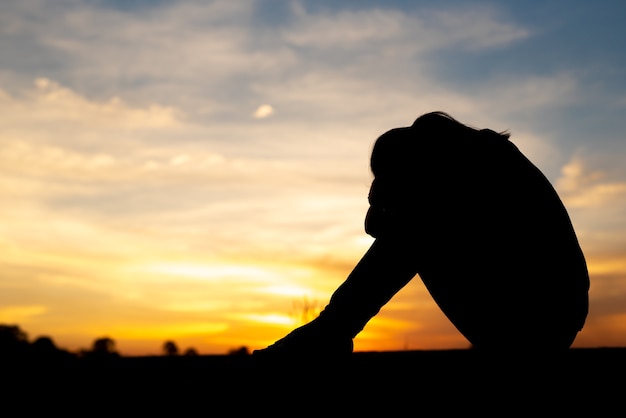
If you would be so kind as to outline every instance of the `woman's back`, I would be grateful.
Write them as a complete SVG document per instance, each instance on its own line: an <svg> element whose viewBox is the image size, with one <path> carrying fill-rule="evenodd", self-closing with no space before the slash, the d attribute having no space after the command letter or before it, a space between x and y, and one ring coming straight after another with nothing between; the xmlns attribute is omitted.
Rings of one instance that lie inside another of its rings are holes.
<svg viewBox="0 0 626 418"><path fill-rule="evenodd" d="M433 133L431 128L420 130L419 120L407 131L398 131L402 137L397 142L424 141L426 145L415 144L407 147L415 153L424 153L415 159L419 167L394 179L403 184L396 196L386 203L395 206L395 238L414 248L416 270L440 308L475 347L533 347L537 345L570 345L584 323L588 310L589 279L584 256L566 210L553 187L541 172L504 136L488 130L478 131L458 129L449 134L444 130ZM388 174L380 165L376 170L383 178Z"/></svg>

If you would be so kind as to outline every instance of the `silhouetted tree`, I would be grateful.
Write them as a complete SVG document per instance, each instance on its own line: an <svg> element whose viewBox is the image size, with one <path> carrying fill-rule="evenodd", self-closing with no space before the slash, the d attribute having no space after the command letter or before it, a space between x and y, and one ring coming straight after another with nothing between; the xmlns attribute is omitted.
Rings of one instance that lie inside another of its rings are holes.
<svg viewBox="0 0 626 418"><path fill-rule="evenodd" d="M108 358L119 357L119 354L116 350L115 341L109 337L104 337L96 339L93 343L92 350L89 354L91 357L104 358Z"/></svg>
<svg viewBox="0 0 626 418"><path fill-rule="evenodd" d="M110 354L115 352L115 341L108 337L105 337L94 340L93 347L92 351L100 353Z"/></svg>
<svg viewBox="0 0 626 418"><path fill-rule="evenodd" d="M4 325L0 325L0 354L4 356L9 355L24 355L28 350L28 338L26 333L20 329L20 327L16 325Z"/></svg>
<svg viewBox="0 0 626 418"><path fill-rule="evenodd" d="M249 350L247 346L242 346L240 347L231 349L228 351L228 355L245 356L246 356L250 354Z"/></svg>
<svg viewBox="0 0 626 418"><path fill-rule="evenodd" d="M169 356L176 356L180 353L178 347L174 341L169 340L164 343L162 348L163 348L164 355Z"/></svg>
<svg viewBox="0 0 626 418"><path fill-rule="evenodd" d="M199 355L196 349L192 347L188 348L187 348L184 353L184 356L190 357L194 357Z"/></svg>
<svg viewBox="0 0 626 418"><path fill-rule="evenodd" d="M31 345L33 352L37 355L49 355L58 351L57 347L51 338L47 336L40 336L33 341Z"/></svg>
<svg viewBox="0 0 626 418"><path fill-rule="evenodd" d="M50 336L39 336L30 344L33 359L40 362L49 363L53 363L56 365L64 364L75 359L75 355L63 349L58 348Z"/></svg>

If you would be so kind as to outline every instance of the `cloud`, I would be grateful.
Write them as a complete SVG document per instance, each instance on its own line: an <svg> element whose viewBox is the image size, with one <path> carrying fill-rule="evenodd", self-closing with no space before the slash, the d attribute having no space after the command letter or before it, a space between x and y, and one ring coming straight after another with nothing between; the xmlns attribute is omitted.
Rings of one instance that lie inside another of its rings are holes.
<svg viewBox="0 0 626 418"><path fill-rule="evenodd" d="M0 123L0 138L4 146L0 149L0 166L4 173L0 188L7 196L11 196L14 205L28 200L41 202L53 197L66 195L93 196L114 184L120 184L142 178L148 183L150 163L156 160L168 165L173 170L177 170L182 163L180 150L166 148L156 139L177 135L184 125L178 111L170 107L151 104L144 107L133 107L118 98L102 100L90 100L70 89L48 79L40 78L34 81L37 87L15 96L0 91L0 112L7 116ZM206 166L221 161L218 154L207 152L200 157L196 156L196 161ZM5 205L4 212L13 210Z"/></svg>
<svg viewBox="0 0 626 418"><path fill-rule="evenodd" d="M216 120L243 119L251 100L280 98L282 110L290 91L298 95L294 112L304 110L309 117L323 116L352 109L352 113L372 109L388 111L387 102L395 99L395 109L401 109L407 100L397 101L398 96L419 94L420 100L413 100L409 105L416 107L415 101L425 103L443 92L429 87L436 84L420 62L423 54L458 48L480 49L513 43L528 36L527 30L508 21L490 9L433 11L417 9L409 15L390 8L334 13L296 13L274 27L253 21L254 2L237 2L236 6L219 1L205 4L174 3L156 8L141 16L109 9L75 5L70 12L46 3L40 5L42 15L63 14L63 20L48 19L42 26L18 8L13 11L26 40L23 48L38 47L41 64L53 64L59 55L66 58L56 66L62 69L60 76L81 88L81 92L90 95L124 96L126 100L144 105L147 99L185 111L188 117L210 118ZM346 84L347 88L341 89L320 103L315 90L293 88L302 82L326 80L334 87ZM316 105L317 115L297 105L304 101ZM349 99L367 99L357 107L344 105ZM258 96L256 88L265 84L271 95ZM428 56L430 67L437 61L436 56ZM455 103L454 96L445 101L445 96L438 102ZM373 106L377 97L383 100L383 106ZM103 84L102 80L116 80L114 84Z"/></svg>
<svg viewBox="0 0 626 418"><path fill-rule="evenodd" d="M271 105L267 104L263 104L258 107L253 113L253 117L257 119L263 119L268 117L274 114L274 109Z"/></svg>
<svg viewBox="0 0 626 418"><path fill-rule="evenodd" d="M578 90L577 80L571 75L566 73L553 74L555 75L518 77L514 80L507 78L488 81L490 88L486 88L485 84L480 86L487 94L492 95L491 99L492 103L498 103L510 113L522 112L531 109L539 109L570 104L576 99Z"/></svg>
<svg viewBox="0 0 626 418"><path fill-rule="evenodd" d="M46 313L47 309L45 306L37 305L28 305L24 306L7 306L0 308L0 323L18 324L22 324L31 320L32 318Z"/></svg>
<svg viewBox="0 0 626 418"><path fill-rule="evenodd" d="M0 108L7 114L17 116L0 122L0 137L5 145L0 151L0 166L4 173L0 187L9 204L0 207L4 221L0 228L3 248L15 264L29 270L46 285L108 295L112 298L133 297L150 291L137 274L126 274L125 265L146 259L174 260L183 256L181 263L196 262L197 253L210 254L213 260L224 254L253 254L250 263L281 262L307 263L328 252L330 242L344 246L334 253L339 260L361 250L350 247L355 237L363 235L361 219L366 207L367 176L360 187L350 187L360 182L347 164L321 158L304 164L275 155L273 159L226 155L217 152L211 141L197 141L198 132L208 135L209 130L203 130L179 117L177 112L156 104L145 107L133 106L120 101L90 99L49 79L38 79L36 88L16 95L3 94ZM309 281L305 287L330 287L328 278L317 282ZM164 281L168 287L181 281L181 275L173 275ZM2 265L3 280L11 280L8 266ZM144 271L143 276L154 279L156 274ZM292 249L297 242L299 253L295 258ZM216 269L228 262L214 261ZM239 295L243 300L249 289ZM245 274L237 279L243 283Z"/></svg>
<svg viewBox="0 0 626 418"><path fill-rule="evenodd" d="M96 129L104 129L113 122L120 128L129 129L157 129L170 128L179 125L178 116L173 108L152 104L145 108L134 108L127 105L118 97L114 97L105 102L99 102L90 101L53 81L46 78L39 78L35 80L36 91L31 92L32 97L29 106L28 119L40 119L61 122L69 121L81 124L83 128Z"/></svg>
<svg viewBox="0 0 626 418"><path fill-rule="evenodd" d="M465 10L429 11L415 10L411 15L391 9L379 9L333 13L310 14L301 9L288 29L284 31L284 38L288 43L301 48L348 49L352 50L367 47L377 47L383 44L400 45L396 50L401 50L405 53L425 52L452 46L461 46L470 49L481 49L504 45L529 37L529 31L513 24L501 21L492 10Z"/></svg>
<svg viewBox="0 0 626 418"><path fill-rule="evenodd" d="M51 155L64 152L61 147L76 153L86 149L103 148L120 150L124 140L137 138L145 135L174 130L182 125L181 112L171 107L152 103L142 107L129 105L117 96L104 100L91 100L47 78L37 78L34 82L34 87L13 96L7 92L0 90L0 110L6 117L2 122L3 130L0 134L4 141L19 143L24 147L39 145L57 147L56 151L51 150L50 158L60 160L70 164L73 159L70 155ZM101 155L90 161L88 165L105 165L112 162L111 156ZM14 149L13 152L25 152L29 150Z"/></svg>
<svg viewBox="0 0 626 418"><path fill-rule="evenodd" d="M556 186L559 190L567 206L573 208L596 208L614 205L618 202L626 203L626 182L609 179L607 173L600 170L595 170L589 167L580 157L576 157L562 168L562 177L558 179Z"/></svg>
<svg viewBox="0 0 626 418"><path fill-rule="evenodd" d="M618 339L598 335L607 329L601 323L611 321L611 315L623 316L623 302L625 291L621 285L626 271L625 255L626 251L626 184L624 180L621 157L613 157L600 154L590 155L579 153L562 167L560 178L556 181L555 186L569 213L586 258L591 282L590 292L592 308L587 327L581 335L580 344L587 344L594 339L607 341L607 344L624 343Z"/></svg>

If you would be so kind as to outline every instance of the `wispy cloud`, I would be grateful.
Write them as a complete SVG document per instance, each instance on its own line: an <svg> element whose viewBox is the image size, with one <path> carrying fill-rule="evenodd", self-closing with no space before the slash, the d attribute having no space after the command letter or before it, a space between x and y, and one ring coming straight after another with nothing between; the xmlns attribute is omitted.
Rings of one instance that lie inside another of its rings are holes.
<svg viewBox="0 0 626 418"><path fill-rule="evenodd" d="M561 192L563 198L568 206L572 208L599 208L609 206L613 206L617 203L626 203L626 182L615 179L608 178L607 172L597 171L586 165L581 158L576 158L562 168L563 175L558 181L556 185Z"/></svg>
<svg viewBox="0 0 626 418"><path fill-rule="evenodd" d="M472 10L426 11L410 15L391 9L379 9L334 13L323 13L317 14L307 13L305 9L299 9L291 25L284 32L284 38L288 43L302 48L347 49L352 53L392 45L398 45L393 50L409 54L421 53L452 46L479 49L505 45L529 37L529 31L512 23L501 21L491 9Z"/></svg>

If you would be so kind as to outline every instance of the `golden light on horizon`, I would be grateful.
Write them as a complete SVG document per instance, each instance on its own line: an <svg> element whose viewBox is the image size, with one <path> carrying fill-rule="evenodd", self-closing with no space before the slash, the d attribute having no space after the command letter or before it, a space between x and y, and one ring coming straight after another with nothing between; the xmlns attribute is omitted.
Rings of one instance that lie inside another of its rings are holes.
<svg viewBox="0 0 626 418"><path fill-rule="evenodd" d="M626 259L619 257L599 257L593 256L587 258L587 264L588 270L590 275L613 274L626 274Z"/></svg>
<svg viewBox="0 0 626 418"><path fill-rule="evenodd" d="M279 314L273 313L275 314L267 314L263 315L251 314L245 316L245 320L255 323L273 324L277 325L286 326L290 327L295 325L296 321L291 317L287 315Z"/></svg>
<svg viewBox="0 0 626 418"><path fill-rule="evenodd" d="M49 309L45 306L39 305L34 305L30 306L26 305L27 306L14 306L0 307L0 323L20 323L26 321L32 317L44 314Z"/></svg>
<svg viewBox="0 0 626 418"><path fill-rule="evenodd" d="M262 281L276 278L276 273L260 267L252 265L234 264L227 265L223 264L215 264L211 265L207 264L191 263L157 263L145 265L141 268L147 272L152 273L187 277L210 280L218 280L230 278L243 278Z"/></svg>
<svg viewBox="0 0 626 418"><path fill-rule="evenodd" d="M225 332L228 328L228 324L217 322L205 322L201 321L186 323L165 324L161 322L153 323L133 324L129 325L123 324L115 324L110 328L109 332L113 338L120 339L145 339L149 340L160 339L165 340L178 338L193 335L201 335L205 338L209 338L213 335Z"/></svg>

